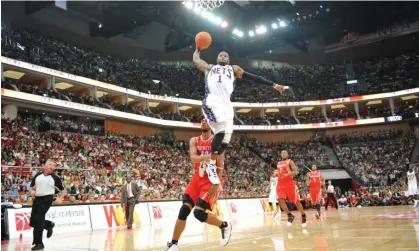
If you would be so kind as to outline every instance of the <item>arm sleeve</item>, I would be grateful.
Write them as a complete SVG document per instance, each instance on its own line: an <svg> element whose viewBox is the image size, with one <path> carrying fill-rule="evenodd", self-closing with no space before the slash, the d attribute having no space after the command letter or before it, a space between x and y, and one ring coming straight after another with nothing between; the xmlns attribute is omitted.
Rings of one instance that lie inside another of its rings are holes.
<svg viewBox="0 0 419 251"><path fill-rule="evenodd" d="M35 185L36 178L41 174L43 173L40 172L36 174L33 178L31 182L30 187L34 187Z"/></svg>
<svg viewBox="0 0 419 251"><path fill-rule="evenodd" d="M55 183L55 187L59 189L59 191L61 191L65 189L62 184L62 182L60 178L56 175L52 175L53 178Z"/></svg>
<svg viewBox="0 0 419 251"><path fill-rule="evenodd" d="M258 84L269 86L273 86L275 83L260 76L244 71L243 74L242 78L248 79L253 81Z"/></svg>

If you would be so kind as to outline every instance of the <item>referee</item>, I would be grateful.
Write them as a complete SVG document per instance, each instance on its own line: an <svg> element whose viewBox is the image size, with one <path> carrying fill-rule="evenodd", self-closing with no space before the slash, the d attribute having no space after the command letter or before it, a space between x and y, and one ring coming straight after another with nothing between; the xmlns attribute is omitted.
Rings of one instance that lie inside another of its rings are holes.
<svg viewBox="0 0 419 251"><path fill-rule="evenodd" d="M31 183L30 188L30 193L32 197L34 197L31 214L30 225L33 229L33 241L31 250L41 250L45 248L42 240L43 236L43 229L47 230L47 238L51 238L55 224L51 221L45 220L46 214L53 202L53 198L57 188L62 193L56 199L56 203L61 203L63 198L66 194L66 192L59 177L54 174L56 167L56 163L48 158L43 167L43 172L36 174Z"/></svg>
<svg viewBox="0 0 419 251"><path fill-rule="evenodd" d="M333 201L336 207L337 210L338 208L338 204L336 199L335 194L334 186L333 186L331 181L329 179L327 189L327 199L325 207L325 209L326 211L331 200Z"/></svg>

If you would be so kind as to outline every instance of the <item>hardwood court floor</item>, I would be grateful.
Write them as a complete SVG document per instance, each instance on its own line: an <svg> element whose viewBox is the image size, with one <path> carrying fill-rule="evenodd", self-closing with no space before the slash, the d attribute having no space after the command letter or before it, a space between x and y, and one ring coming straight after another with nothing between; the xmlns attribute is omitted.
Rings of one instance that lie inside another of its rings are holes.
<svg viewBox="0 0 419 251"><path fill-rule="evenodd" d="M201 225L191 226L188 222L187 229L180 242L180 251L217 250L223 250L258 251L262 250L291 251L301 250L332 251L362 251L366 250L381 251L394 250L398 251L419 250L419 210L415 210L409 206L389 207L351 208L336 210L330 210L323 213L321 221L314 218L314 211L307 211L309 220L306 228L302 229L300 224L301 218L297 216L293 226L287 228L284 213L281 219L273 219L271 215L264 215L231 219L233 226L233 232L232 239L227 247L219 247L219 240L220 234L218 229ZM105 231L99 231L62 235L55 235L50 239L45 239L46 250L57 251L112 250L165 250L166 242L171 239L174 222L159 225L138 227L131 231L124 229ZM12 240L2 246L1 250L10 251L30 250L31 240Z"/></svg>

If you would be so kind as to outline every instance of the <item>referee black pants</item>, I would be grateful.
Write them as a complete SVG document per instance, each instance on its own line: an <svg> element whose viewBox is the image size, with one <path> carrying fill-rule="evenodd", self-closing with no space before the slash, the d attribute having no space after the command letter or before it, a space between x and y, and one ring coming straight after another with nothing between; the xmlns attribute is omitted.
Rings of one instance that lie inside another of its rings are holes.
<svg viewBox="0 0 419 251"><path fill-rule="evenodd" d="M334 193L327 193L327 200L325 206L326 211L328 207L331 200L333 201L336 207L337 210L338 206L336 198Z"/></svg>
<svg viewBox="0 0 419 251"><path fill-rule="evenodd" d="M52 227L53 222L45 220L46 214L53 202L53 195L47 195L45 196L39 196L35 197L32 207L30 223L30 226L33 227L33 241L32 245L38 244L43 245L42 239L43 237L43 230L48 229Z"/></svg>

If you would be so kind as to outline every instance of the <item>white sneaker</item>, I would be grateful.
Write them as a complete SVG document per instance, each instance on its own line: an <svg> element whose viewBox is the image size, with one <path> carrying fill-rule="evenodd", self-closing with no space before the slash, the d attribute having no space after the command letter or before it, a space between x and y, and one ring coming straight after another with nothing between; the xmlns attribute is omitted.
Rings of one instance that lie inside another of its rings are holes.
<svg viewBox="0 0 419 251"><path fill-rule="evenodd" d="M413 208L414 208L418 207L419 201L418 200L414 200L414 203Z"/></svg>
<svg viewBox="0 0 419 251"><path fill-rule="evenodd" d="M220 245L222 246L226 246L229 242L231 237L232 227L231 222L227 222L228 226L222 229L221 230L221 236Z"/></svg>
<svg viewBox="0 0 419 251"><path fill-rule="evenodd" d="M170 243L172 242L168 242L167 244L168 248L164 251L179 251L179 249L177 245L175 244Z"/></svg>

